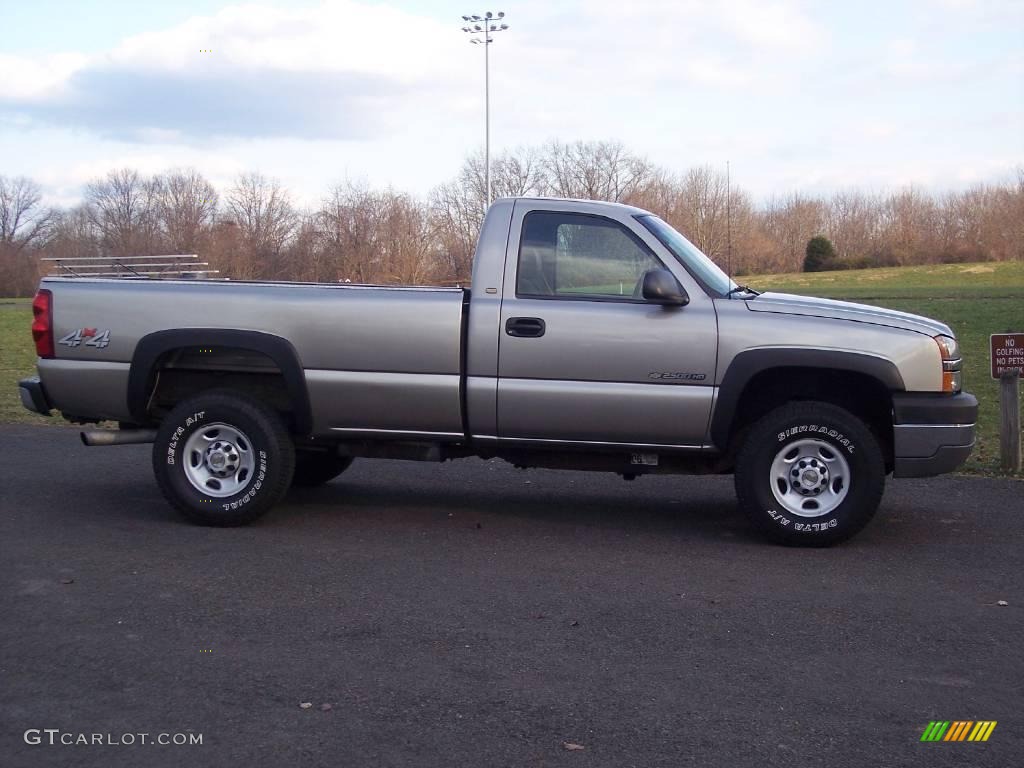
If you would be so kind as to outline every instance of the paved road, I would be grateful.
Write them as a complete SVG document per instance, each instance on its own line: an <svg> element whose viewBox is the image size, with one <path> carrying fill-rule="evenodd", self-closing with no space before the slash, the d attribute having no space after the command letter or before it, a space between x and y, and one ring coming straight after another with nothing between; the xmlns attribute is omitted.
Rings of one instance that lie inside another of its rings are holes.
<svg viewBox="0 0 1024 768"><path fill-rule="evenodd" d="M891 483L879 519L854 542L829 550L789 550L752 540L736 510L728 478L644 478L631 484L611 476L545 471L520 472L500 462L466 461L441 466L363 460L328 487L297 493L256 527L216 531L184 525L164 504L150 475L147 446L84 449L71 429L0 426L0 765L164 766L293 765L370 766L752 766L1021 765L1024 743L1024 483L958 478ZM202 746L26 746L22 733L31 727L72 733L202 733ZM991 719L999 722L988 744L921 744L917 738L932 719Z"/></svg>

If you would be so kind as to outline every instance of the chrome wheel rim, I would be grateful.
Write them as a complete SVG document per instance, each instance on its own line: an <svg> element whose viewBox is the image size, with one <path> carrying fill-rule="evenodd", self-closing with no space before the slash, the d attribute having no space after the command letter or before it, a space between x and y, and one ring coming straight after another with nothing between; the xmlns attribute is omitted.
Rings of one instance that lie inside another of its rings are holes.
<svg viewBox="0 0 1024 768"><path fill-rule="evenodd" d="M254 474L255 458L251 442L244 432L226 423L213 423L204 426L192 434L186 441L183 454L185 475L193 486L203 494L220 498L235 495L247 486Z"/></svg>
<svg viewBox="0 0 1024 768"><path fill-rule="evenodd" d="M788 512L801 517L819 517L828 514L841 504L848 494L851 477L849 465L839 449L824 441L811 438L787 444L776 455L771 465L769 481L776 501Z"/></svg>

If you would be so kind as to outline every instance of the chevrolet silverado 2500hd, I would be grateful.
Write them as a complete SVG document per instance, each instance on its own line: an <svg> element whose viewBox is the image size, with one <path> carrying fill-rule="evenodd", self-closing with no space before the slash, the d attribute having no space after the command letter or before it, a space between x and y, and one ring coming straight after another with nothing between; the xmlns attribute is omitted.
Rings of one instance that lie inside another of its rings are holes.
<svg viewBox="0 0 1024 768"><path fill-rule="evenodd" d="M81 434L87 445L152 441L155 478L168 501L194 522L221 526L249 523L268 510L292 484L322 484L345 470L356 456L443 461L466 456L499 457L520 466L612 471L630 479L645 473L733 472L739 503L757 529L782 543L818 546L846 539L869 522L880 502L886 475L920 477L952 471L966 459L974 443L977 400L961 390L961 358L951 328L928 318L862 305L749 290L736 284L685 238L647 211L618 204L532 198L497 200L485 218L474 261L471 289L159 279L44 278L33 305L39 376L19 382L24 406L42 414L58 408L72 423L120 422L120 431L89 429Z"/></svg>

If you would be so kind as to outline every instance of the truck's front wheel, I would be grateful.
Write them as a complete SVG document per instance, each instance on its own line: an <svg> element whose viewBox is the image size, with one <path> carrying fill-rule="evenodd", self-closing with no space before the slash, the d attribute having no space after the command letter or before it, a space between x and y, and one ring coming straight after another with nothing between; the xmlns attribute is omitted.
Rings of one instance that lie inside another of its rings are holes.
<svg viewBox="0 0 1024 768"><path fill-rule="evenodd" d="M192 522L212 526L235 526L250 523L262 515L282 497L291 481L295 463L294 445L278 414L257 401L226 389L201 394L177 405L160 425L154 445L153 466L158 485L167 500Z"/></svg>
<svg viewBox="0 0 1024 768"><path fill-rule="evenodd" d="M849 412L827 403L801 402L781 406L765 416L752 427L737 458L735 484L740 505L758 530L779 543L800 546L827 546L847 539L862 529L876 513L884 488L885 467L881 451L875 438L867 427Z"/></svg>

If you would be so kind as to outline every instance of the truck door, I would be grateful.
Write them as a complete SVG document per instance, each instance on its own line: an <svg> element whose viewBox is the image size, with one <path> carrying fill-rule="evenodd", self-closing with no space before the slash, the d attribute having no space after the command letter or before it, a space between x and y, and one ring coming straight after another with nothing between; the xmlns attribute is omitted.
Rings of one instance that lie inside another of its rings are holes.
<svg viewBox="0 0 1024 768"><path fill-rule="evenodd" d="M595 206L591 215L584 204L553 201L518 201L513 215L506 260L499 330L497 411L498 439L700 447L704 442L713 398L717 347L717 324L713 301L683 267L632 216L631 210ZM642 277L647 271L667 268L686 290L690 300L686 306L668 307L642 299Z"/></svg>

